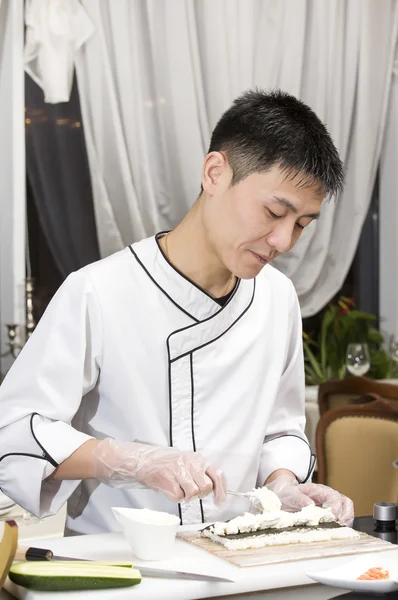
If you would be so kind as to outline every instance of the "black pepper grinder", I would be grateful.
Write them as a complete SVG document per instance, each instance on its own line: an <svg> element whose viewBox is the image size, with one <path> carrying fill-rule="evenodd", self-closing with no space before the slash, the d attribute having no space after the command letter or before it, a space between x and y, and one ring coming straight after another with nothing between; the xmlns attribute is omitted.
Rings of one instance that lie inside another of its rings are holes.
<svg viewBox="0 0 398 600"><path fill-rule="evenodd" d="M396 528L396 520L398 516L398 508L396 503L380 502L374 504L373 512L374 526L375 524L374 533L378 538L394 543L397 543L397 538L398 536Z"/></svg>

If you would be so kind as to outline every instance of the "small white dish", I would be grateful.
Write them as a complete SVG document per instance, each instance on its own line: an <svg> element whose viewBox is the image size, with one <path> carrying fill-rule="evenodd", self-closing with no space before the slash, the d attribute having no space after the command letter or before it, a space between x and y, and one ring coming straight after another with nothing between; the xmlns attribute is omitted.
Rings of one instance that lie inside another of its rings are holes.
<svg viewBox="0 0 398 600"><path fill-rule="evenodd" d="M144 509L137 509L118 507L111 507L115 517L121 525L124 536L130 545L136 557L145 560L161 560L169 557L173 547L177 530L180 524L180 519L176 516L168 513Z"/></svg>
<svg viewBox="0 0 398 600"><path fill-rule="evenodd" d="M5 493L0 492L0 515L6 514L7 513L12 510L12 509L15 505L15 502L10 498L4 494Z"/></svg>
<svg viewBox="0 0 398 600"><path fill-rule="evenodd" d="M0 508L0 516L4 515L11 511L15 506L15 503L11 504L11 505Z"/></svg>
<svg viewBox="0 0 398 600"><path fill-rule="evenodd" d="M318 583L354 591L382 594L398 590L398 559L397 552L393 551L365 556L360 558L326 570L306 573L306 575ZM379 580L358 580L358 578L368 570L375 567L380 567L389 571L389 579Z"/></svg>
<svg viewBox="0 0 398 600"><path fill-rule="evenodd" d="M14 504L14 501L3 493L3 492L0 491L0 509L2 509L9 505Z"/></svg>

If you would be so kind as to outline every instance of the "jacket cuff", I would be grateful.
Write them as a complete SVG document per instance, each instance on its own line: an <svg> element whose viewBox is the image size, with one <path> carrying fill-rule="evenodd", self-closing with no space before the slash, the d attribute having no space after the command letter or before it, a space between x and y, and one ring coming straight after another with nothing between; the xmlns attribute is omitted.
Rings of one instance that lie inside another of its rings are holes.
<svg viewBox="0 0 398 600"><path fill-rule="evenodd" d="M56 514L68 499L79 484L80 480L65 480L47 479L59 464L66 459L86 441L92 438L86 434L79 432L66 423L59 421L53 421L45 417L36 414L16 422L9 426L7 430L7 436L3 448L7 450L0 458L0 472L1 490L23 508L39 518Z"/></svg>
<svg viewBox="0 0 398 600"><path fill-rule="evenodd" d="M282 434L281 436L275 437L263 444L260 461L257 483L258 488L264 486L267 479L273 472L279 469L285 469L293 472L300 483L307 481L311 476L315 463L316 458L306 440L297 434Z"/></svg>
<svg viewBox="0 0 398 600"><path fill-rule="evenodd" d="M94 438L75 429L70 425L62 421L52 421L44 418L39 415L35 415L32 420L32 433L38 443L49 459L45 467L44 478L48 477L55 469L58 465L68 458L84 443Z"/></svg>

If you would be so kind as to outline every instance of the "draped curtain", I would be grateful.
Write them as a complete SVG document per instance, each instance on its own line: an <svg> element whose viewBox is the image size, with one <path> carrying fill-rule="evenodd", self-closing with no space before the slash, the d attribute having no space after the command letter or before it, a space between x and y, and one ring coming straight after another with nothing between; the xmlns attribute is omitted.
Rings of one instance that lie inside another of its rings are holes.
<svg viewBox="0 0 398 600"><path fill-rule="evenodd" d="M117 0L81 0L81 5L94 28L94 34L76 51L75 58L88 156L91 173L97 230L101 254L105 256L132 242L161 230L174 227L193 203L199 191L202 160L207 150L212 130L220 115L243 90L254 86L283 89L306 101L327 125L347 167L347 185L344 193L325 206L320 220L309 227L295 248L275 261L275 265L292 279L299 296L303 318L317 313L339 290L352 261L369 203L379 158L385 123L398 21L397 0L223 0Z"/></svg>
<svg viewBox="0 0 398 600"><path fill-rule="evenodd" d="M27 174L40 225L57 268L62 278L100 257L94 216L90 173L88 165L76 79L74 75L74 60L77 51L93 33L93 25L78 0L25 0L26 43L24 51L25 71L26 160Z"/></svg>
<svg viewBox="0 0 398 600"><path fill-rule="evenodd" d="M380 255L379 259L380 281L379 295L380 311L380 326L387 339L392 335L398 342L398 234L398 124L398 45L396 50L386 127L380 163L380 207L379 224L381 233L380 240Z"/></svg>
<svg viewBox="0 0 398 600"><path fill-rule="evenodd" d="M10 2L0 0L0 160L0 184L1 188L0 201L0 378L10 367L12 360L10 356L3 356L9 350L6 324L24 324L25 320L25 210L25 158L24 135L23 36L23 0L14 0ZM16 341L21 342L24 336Z"/></svg>
<svg viewBox="0 0 398 600"><path fill-rule="evenodd" d="M40 225L57 268L62 278L66 278L70 273L100 258L94 215L90 175L82 129L79 99L76 87L73 88L69 102L53 104L44 103L42 91L27 74L25 78L26 126L26 169Z"/></svg>

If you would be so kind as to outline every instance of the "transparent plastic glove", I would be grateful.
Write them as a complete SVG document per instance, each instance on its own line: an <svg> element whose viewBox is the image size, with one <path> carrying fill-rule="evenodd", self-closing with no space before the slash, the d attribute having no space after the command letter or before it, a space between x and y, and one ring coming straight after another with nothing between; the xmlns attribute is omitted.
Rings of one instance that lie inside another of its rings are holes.
<svg viewBox="0 0 398 600"><path fill-rule="evenodd" d="M343 525L351 527L354 520L354 505L352 500L333 489L325 485L308 482L309 483L299 484L300 491L314 501L315 505L325 508L330 507L336 519L336 521Z"/></svg>
<svg viewBox="0 0 398 600"><path fill-rule="evenodd" d="M315 503L312 499L300 491L298 481L293 475L283 474L272 481L265 486L277 495L282 503L282 510L290 512L296 512L308 505L314 505Z"/></svg>
<svg viewBox="0 0 398 600"><path fill-rule="evenodd" d="M300 485L293 475L283 474L265 486L278 496L282 503L282 509L291 512L297 511L308 505L316 505L325 508L330 507L336 519L336 521L344 525L351 526L354 518L354 512L353 503L350 499L329 487L324 485L309 482Z"/></svg>
<svg viewBox="0 0 398 600"><path fill-rule="evenodd" d="M225 477L222 470L211 464L199 453L182 451L168 447L153 446L136 442L121 442L107 438L97 445L93 453L95 477L112 487L138 487L143 486L164 493L171 501L178 502L204 497L213 492L215 504L222 505L226 500L227 486Z"/></svg>

